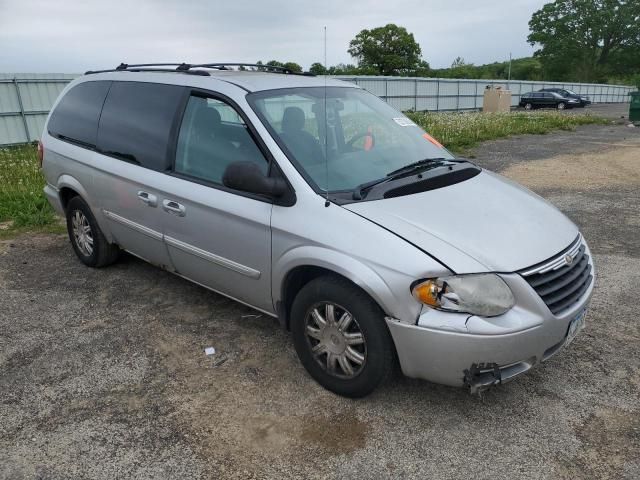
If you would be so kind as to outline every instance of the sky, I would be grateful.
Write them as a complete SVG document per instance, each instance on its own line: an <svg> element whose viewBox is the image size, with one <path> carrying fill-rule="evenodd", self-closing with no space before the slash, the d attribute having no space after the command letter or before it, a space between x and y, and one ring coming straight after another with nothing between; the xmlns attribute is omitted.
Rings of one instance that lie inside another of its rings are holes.
<svg viewBox="0 0 640 480"><path fill-rule="evenodd" d="M529 18L546 2L531 0L466 0L319 0L224 0L0 0L0 73L37 72L77 73L92 69L112 68L121 63L184 62L191 63L218 62L294 61L306 69L315 61L323 62L323 27L327 26L327 64L355 63L347 52L349 42L359 31L393 23L405 27L421 46L423 58L434 68L448 67L458 55L470 63L479 64L507 60L511 51L514 58L531 55L534 49L526 42Z"/></svg>

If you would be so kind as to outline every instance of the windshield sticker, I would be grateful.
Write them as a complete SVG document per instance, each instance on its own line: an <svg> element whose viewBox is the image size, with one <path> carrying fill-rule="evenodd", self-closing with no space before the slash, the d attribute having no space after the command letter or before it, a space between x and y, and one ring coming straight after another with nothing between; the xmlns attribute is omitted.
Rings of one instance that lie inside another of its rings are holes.
<svg viewBox="0 0 640 480"><path fill-rule="evenodd" d="M399 125L403 127L416 126L416 124L406 117L397 117L392 119Z"/></svg>
<svg viewBox="0 0 640 480"><path fill-rule="evenodd" d="M434 138L427 133L425 133L421 136L433 144L440 148L444 148L443 145Z"/></svg>

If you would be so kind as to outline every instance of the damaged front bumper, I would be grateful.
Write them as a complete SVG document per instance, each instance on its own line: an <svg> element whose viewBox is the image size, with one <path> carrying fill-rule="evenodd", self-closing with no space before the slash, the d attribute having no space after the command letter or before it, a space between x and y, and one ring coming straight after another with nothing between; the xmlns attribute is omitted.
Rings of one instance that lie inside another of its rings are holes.
<svg viewBox="0 0 640 480"><path fill-rule="evenodd" d="M569 326L572 320L586 309L593 290L593 283L578 302L558 316L552 314L542 300L518 274L502 276L519 302L507 313L498 317L488 318L439 311L425 307L416 324L408 324L390 317L386 319L396 348L403 373L407 376L453 386L467 386L473 394L511 380L558 352L565 343Z"/></svg>

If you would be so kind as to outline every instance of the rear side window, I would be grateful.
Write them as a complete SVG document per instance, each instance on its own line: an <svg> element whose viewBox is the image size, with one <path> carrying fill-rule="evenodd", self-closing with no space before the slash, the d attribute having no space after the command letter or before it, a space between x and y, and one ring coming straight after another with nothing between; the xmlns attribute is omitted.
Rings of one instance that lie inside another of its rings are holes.
<svg viewBox="0 0 640 480"><path fill-rule="evenodd" d="M164 172L170 167L169 152L172 136L172 129L178 108L184 91L184 87L142 82L113 82L103 108L99 126L97 146L104 153L144 167Z"/></svg>
<svg viewBox="0 0 640 480"><path fill-rule="evenodd" d="M100 113L111 83L110 81L91 81L78 84L69 90L60 101L52 113L48 125L48 131L52 136L90 147L95 147Z"/></svg>

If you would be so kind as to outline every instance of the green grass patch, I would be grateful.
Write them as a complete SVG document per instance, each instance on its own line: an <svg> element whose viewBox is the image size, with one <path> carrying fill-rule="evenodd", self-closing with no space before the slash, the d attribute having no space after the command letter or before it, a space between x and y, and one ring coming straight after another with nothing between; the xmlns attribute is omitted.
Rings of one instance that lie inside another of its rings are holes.
<svg viewBox="0 0 640 480"><path fill-rule="evenodd" d="M467 113L444 113L410 112L405 114L449 149L457 153L462 153L481 142L498 138L522 134L542 134L555 130L571 130L580 125L593 124L607 124L608 120L586 113L562 113L554 111L482 113L471 112Z"/></svg>
<svg viewBox="0 0 640 480"><path fill-rule="evenodd" d="M59 221L56 217L43 192L45 180L38 166L36 146L31 145L25 145L16 147L0 148L0 237L5 237L11 234L31 230L62 231Z"/></svg>

